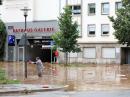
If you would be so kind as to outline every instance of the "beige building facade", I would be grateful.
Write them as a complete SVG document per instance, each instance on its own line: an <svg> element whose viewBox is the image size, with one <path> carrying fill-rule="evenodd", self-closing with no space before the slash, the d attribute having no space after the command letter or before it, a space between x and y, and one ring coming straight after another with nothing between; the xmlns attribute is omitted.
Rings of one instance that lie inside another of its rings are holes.
<svg viewBox="0 0 130 97"><path fill-rule="evenodd" d="M20 1L16 0L3 0L2 11L2 13L1 17L3 21L7 23L20 22L24 22L23 12L19 11L25 6L26 6L32 10L28 13L27 21L29 22L38 21L47 21L54 20L58 21L58 18L61 12L63 12L63 9L67 4L72 10L73 21L77 21L78 25L79 35L78 44L79 44L81 48L81 52L77 53L70 53L69 56L69 62L72 63L79 63L100 64L129 64L130 62L130 49L124 45L125 46L118 44L118 40L116 39L115 38L113 34L114 30L112 27L112 24L108 18L108 16L116 16L115 14L118 9L122 7L122 3L121 0L52 0L46 0L48 1L40 0L24 0ZM64 54L65 53L60 52L58 57L57 59L59 63L63 63L65 61ZM47 57L45 56L43 55L43 57ZM34 38L36 34L35 33Z"/></svg>

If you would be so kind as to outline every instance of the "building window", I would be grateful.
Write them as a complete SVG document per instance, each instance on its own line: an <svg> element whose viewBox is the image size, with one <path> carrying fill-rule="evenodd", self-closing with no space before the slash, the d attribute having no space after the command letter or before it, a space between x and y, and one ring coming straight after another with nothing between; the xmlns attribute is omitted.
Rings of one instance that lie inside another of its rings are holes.
<svg viewBox="0 0 130 97"><path fill-rule="evenodd" d="M74 6L70 6L70 7L72 11L73 16L74 15L79 14L81 14L81 6L79 5L72 5Z"/></svg>
<svg viewBox="0 0 130 97"><path fill-rule="evenodd" d="M92 4L88 4L88 14L91 15L95 15L96 9L95 3L90 3Z"/></svg>
<svg viewBox="0 0 130 97"><path fill-rule="evenodd" d="M101 27L101 31L102 35L109 35L109 24L102 24Z"/></svg>
<svg viewBox="0 0 130 97"><path fill-rule="evenodd" d="M122 2L116 2L115 5L115 11L116 11L121 8L122 8Z"/></svg>
<svg viewBox="0 0 130 97"><path fill-rule="evenodd" d="M92 47L88 48L84 48L84 52L83 55L84 53L84 58L96 58L96 48Z"/></svg>
<svg viewBox="0 0 130 97"><path fill-rule="evenodd" d="M89 25L88 26L88 36L95 36L95 27L96 29L95 24L91 24Z"/></svg>
<svg viewBox="0 0 130 97"><path fill-rule="evenodd" d="M104 15L108 15L109 13L109 3L102 3L101 6L101 14Z"/></svg>
<svg viewBox="0 0 130 97"><path fill-rule="evenodd" d="M116 49L114 48L102 48L102 58L116 58Z"/></svg>

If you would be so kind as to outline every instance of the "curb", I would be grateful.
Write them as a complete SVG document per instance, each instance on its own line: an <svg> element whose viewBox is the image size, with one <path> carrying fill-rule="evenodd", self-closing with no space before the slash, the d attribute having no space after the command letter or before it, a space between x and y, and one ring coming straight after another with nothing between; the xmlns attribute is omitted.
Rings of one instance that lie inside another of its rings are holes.
<svg viewBox="0 0 130 97"><path fill-rule="evenodd" d="M35 92L42 92L53 91L64 90L64 86L60 87L52 88L45 88L39 87L35 89L28 89L27 87L23 89L18 88L20 89L13 89L15 90L9 89L11 90L0 91L0 95L3 94L1 95L6 94L16 94L23 93L27 94ZM35 84L35 86L36 86L36 85ZM41 84L41 86L42 86L42 85Z"/></svg>

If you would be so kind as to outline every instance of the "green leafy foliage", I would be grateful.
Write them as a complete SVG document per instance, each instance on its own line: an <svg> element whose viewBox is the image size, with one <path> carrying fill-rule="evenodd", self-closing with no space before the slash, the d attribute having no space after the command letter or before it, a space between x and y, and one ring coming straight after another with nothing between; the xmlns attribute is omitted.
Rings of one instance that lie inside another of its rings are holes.
<svg viewBox="0 0 130 97"><path fill-rule="evenodd" d="M73 23L72 18L72 12L70 8L69 7L65 7L67 8L64 8L64 13L61 14L61 17L59 17L59 26L61 34L62 38L61 36L61 42L60 40L61 44L60 42L60 47L63 48L63 52L72 52L70 51L77 52L75 51L79 50L77 42L77 38L79 37L79 31L77 29L78 26L76 22Z"/></svg>
<svg viewBox="0 0 130 97"><path fill-rule="evenodd" d="M0 80L5 80L6 79L5 75L5 71L1 69L0 70Z"/></svg>
<svg viewBox="0 0 130 97"><path fill-rule="evenodd" d="M59 23L58 21L60 31L56 33L53 35L52 34L52 39L54 40L56 44L55 47L58 48L62 48L61 51L65 53L66 53L66 58L67 56L67 55L69 52L79 52L80 50L80 49L77 43L77 38L79 38L79 31L77 30L78 26L77 23L72 21L72 12L70 8L70 6L69 8L68 6L64 8L64 12L62 13L61 14L59 18L58 17L59 21Z"/></svg>
<svg viewBox="0 0 130 97"><path fill-rule="evenodd" d="M6 34L6 29L5 25L2 21L1 19L0 21L0 59L3 59L5 46L7 33Z"/></svg>
<svg viewBox="0 0 130 97"><path fill-rule="evenodd" d="M119 40L119 43L125 45L123 44L127 44L128 47L130 44L130 1L128 0L123 0L122 3L123 3L123 7L121 9L117 10L116 14L116 18L112 17L114 16L110 17L109 18L112 23L113 23L113 27L115 31L114 33L115 37L115 38Z"/></svg>
<svg viewBox="0 0 130 97"><path fill-rule="evenodd" d="M62 36L62 33L58 32L56 32L56 33L52 35L52 39L54 40L56 44L53 46L53 50L55 50L59 47L60 47L61 42L62 38L61 40Z"/></svg>

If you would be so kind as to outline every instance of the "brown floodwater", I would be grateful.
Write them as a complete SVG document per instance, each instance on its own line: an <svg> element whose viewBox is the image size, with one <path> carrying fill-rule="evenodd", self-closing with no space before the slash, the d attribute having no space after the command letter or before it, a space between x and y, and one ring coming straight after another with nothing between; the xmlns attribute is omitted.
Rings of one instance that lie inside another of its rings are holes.
<svg viewBox="0 0 130 97"><path fill-rule="evenodd" d="M7 78L15 80L21 80L22 83L33 84L44 84L61 85L65 85L66 89L71 90L97 90L122 89L129 89L130 87L130 65L119 65L115 64L99 65L92 65L86 64L83 66L77 65L79 66L68 67L66 68L62 66L53 64L51 65L49 65L47 64L44 69L43 76L40 78L38 78L35 64L28 64L27 67L27 72L28 76L27 79L25 79L24 74L24 63L22 62L0 62L0 67L4 69L6 73Z"/></svg>

